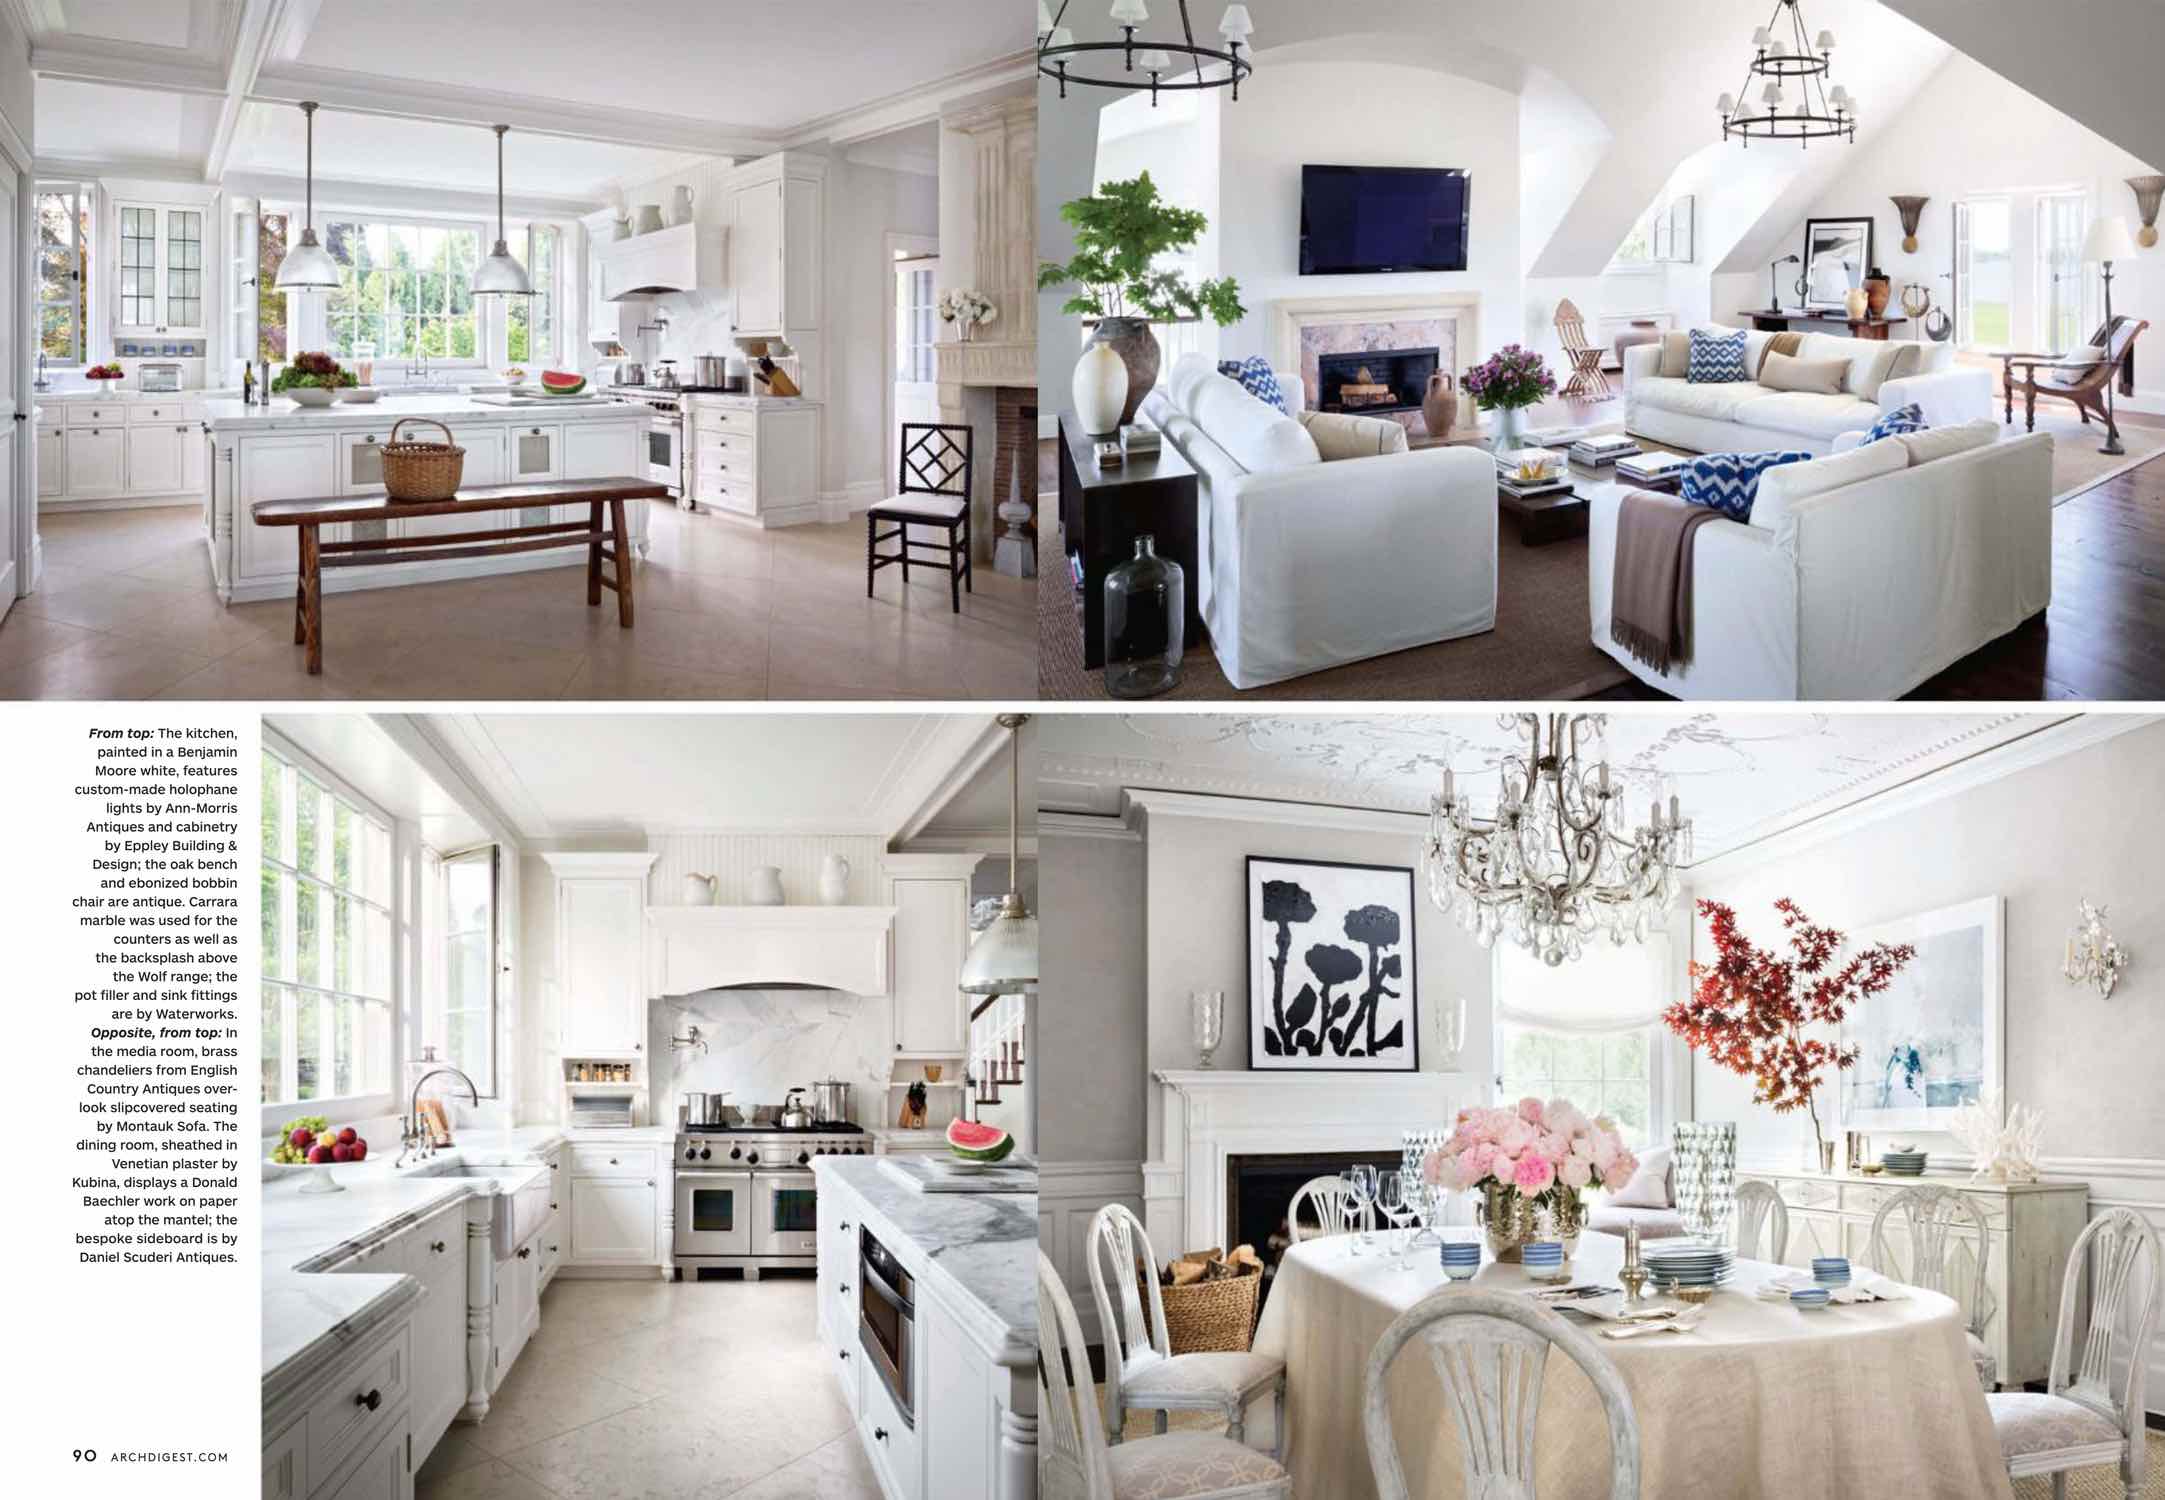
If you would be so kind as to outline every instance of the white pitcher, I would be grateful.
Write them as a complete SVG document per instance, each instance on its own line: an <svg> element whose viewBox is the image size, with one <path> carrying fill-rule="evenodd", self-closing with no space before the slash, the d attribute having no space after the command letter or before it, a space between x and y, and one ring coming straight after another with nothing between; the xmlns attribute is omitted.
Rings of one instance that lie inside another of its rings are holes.
<svg viewBox="0 0 2165 1500"><path fill-rule="evenodd" d="M714 904L718 896L718 876L693 872L685 875L682 881L683 904L697 906Z"/></svg>
<svg viewBox="0 0 2165 1500"><path fill-rule="evenodd" d="M851 869L849 861L839 854L829 854L823 861L818 887L818 895L822 904L833 906L846 904L849 893L848 881Z"/></svg>
<svg viewBox="0 0 2165 1500"><path fill-rule="evenodd" d="M752 870L748 890L748 903L757 906L782 906L785 900L779 866L761 866Z"/></svg>
<svg viewBox="0 0 2165 1500"><path fill-rule="evenodd" d="M643 235L657 231L664 227L660 204L639 204L635 218L634 229L635 235Z"/></svg>
<svg viewBox="0 0 2165 1500"><path fill-rule="evenodd" d="M673 191L668 219L669 226L674 227L693 222L693 190L687 185L677 185Z"/></svg>

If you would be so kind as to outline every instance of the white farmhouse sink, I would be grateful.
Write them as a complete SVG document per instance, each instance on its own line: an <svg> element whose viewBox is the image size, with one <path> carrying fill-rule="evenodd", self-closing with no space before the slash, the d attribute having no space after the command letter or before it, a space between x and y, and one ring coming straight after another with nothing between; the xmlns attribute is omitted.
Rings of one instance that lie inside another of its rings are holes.
<svg viewBox="0 0 2165 1500"><path fill-rule="evenodd" d="M544 1224L551 1210L551 1176L545 1163L483 1166L454 1162L435 1166L424 1166L413 1175L436 1177L456 1177L493 1183L493 1191L487 1196L491 1209L491 1257L498 1262L508 1259Z"/></svg>

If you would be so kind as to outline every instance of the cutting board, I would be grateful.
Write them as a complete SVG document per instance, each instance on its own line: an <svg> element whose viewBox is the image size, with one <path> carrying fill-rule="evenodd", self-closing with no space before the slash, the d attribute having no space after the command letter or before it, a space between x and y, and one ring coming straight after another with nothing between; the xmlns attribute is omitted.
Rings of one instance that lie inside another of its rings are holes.
<svg viewBox="0 0 2165 1500"><path fill-rule="evenodd" d="M881 1170L913 1191L986 1194L1001 1193L1035 1193L1038 1189L1038 1175L1035 1160L1013 1155L999 1164L975 1170L958 1170L947 1159L912 1154L880 1157Z"/></svg>

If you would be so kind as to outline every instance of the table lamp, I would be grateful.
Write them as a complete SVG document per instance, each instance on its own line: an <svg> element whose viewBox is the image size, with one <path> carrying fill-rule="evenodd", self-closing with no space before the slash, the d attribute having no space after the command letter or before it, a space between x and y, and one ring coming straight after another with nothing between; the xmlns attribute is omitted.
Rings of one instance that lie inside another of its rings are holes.
<svg viewBox="0 0 2165 1500"><path fill-rule="evenodd" d="M1779 312L1782 306L1779 293L1778 272L1780 267L1786 264L1801 264L1801 258L1793 253L1772 262L1770 266L1770 310Z"/></svg>

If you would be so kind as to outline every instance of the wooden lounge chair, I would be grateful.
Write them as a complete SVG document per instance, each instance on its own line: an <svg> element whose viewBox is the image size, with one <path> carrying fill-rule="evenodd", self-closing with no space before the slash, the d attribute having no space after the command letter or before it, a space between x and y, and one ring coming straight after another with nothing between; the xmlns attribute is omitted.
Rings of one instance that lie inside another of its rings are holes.
<svg viewBox="0 0 2165 1500"><path fill-rule="evenodd" d="M2034 430L2036 402L2040 396L2070 400L2077 408L2086 426L2093 416L2107 426L2108 446L2117 444L2118 435L2107 388L2117 378L2121 396L2132 396L2134 389L2132 353L2135 340L2150 325L2130 317L2116 315L2097 331L2090 343L2106 351L2103 357L2086 363L2073 362L2068 354L2003 353L2002 357L2006 424L2012 424L2014 398L2019 387L2025 403L2026 430Z"/></svg>
<svg viewBox="0 0 2165 1500"><path fill-rule="evenodd" d="M1588 342L1582 314L1568 297L1558 304L1555 323L1559 340L1573 367L1573 372L1562 391L1561 395L1596 400L1610 400L1615 393L1601 367L1604 350Z"/></svg>

